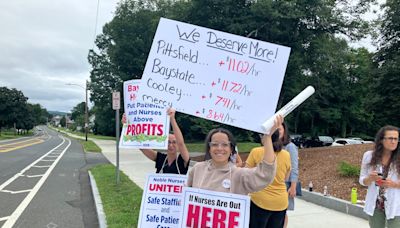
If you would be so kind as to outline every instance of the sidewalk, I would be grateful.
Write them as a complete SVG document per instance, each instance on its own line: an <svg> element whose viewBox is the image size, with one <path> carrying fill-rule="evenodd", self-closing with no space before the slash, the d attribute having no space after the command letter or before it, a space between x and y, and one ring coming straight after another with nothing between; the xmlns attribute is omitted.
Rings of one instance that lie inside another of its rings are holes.
<svg viewBox="0 0 400 228"><path fill-rule="evenodd" d="M338 228L336 227L345 228L349 227L356 228L368 228L368 221L363 219L346 214L310 203L296 197L295 202L295 211L288 211L289 219L289 228ZM125 149L120 148L120 170L124 172L134 182L143 189L145 181L145 177L147 173L155 172L155 164L144 156L139 150ZM102 152L109 161L115 165L116 165L116 148L115 141L109 140L100 140L91 138L102 150Z"/></svg>

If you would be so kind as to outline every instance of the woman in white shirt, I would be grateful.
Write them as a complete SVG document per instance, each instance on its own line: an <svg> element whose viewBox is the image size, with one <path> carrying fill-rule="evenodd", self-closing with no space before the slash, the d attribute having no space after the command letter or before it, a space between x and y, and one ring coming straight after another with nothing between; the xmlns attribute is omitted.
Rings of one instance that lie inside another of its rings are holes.
<svg viewBox="0 0 400 228"><path fill-rule="evenodd" d="M389 228L396 228L400 227L400 169L399 134L399 128L392 126L385 126L379 130L375 138L375 146L373 151L368 151L364 153L362 163L359 181L361 185L368 186L364 210L369 216L369 224L371 228L382 228L386 226Z"/></svg>

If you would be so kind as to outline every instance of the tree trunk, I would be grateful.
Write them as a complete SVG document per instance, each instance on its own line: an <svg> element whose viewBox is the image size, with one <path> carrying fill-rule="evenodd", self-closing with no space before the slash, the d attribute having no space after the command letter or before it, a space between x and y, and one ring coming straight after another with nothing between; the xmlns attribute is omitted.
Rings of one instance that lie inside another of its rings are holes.
<svg viewBox="0 0 400 228"><path fill-rule="evenodd" d="M300 117L301 112L302 111L298 110L297 111L295 114L294 130L294 134L295 132L297 135L298 131L298 125Z"/></svg>
<svg viewBox="0 0 400 228"><path fill-rule="evenodd" d="M345 138L346 136L347 121L343 120L342 119L341 128L341 137Z"/></svg>

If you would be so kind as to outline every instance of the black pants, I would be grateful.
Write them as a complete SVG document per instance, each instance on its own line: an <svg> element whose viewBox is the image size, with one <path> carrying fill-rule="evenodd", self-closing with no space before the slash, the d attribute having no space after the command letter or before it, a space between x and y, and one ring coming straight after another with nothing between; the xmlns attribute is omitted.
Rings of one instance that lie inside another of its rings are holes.
<svg viewBox="0 0 400 228"><path fill-rule="evenodd" d="M263 209L259 207L252 202L251 201L250 214L250 221L249 228L283 228L285 216L286 214L286 209L282 211L272 211Z"/></svg>

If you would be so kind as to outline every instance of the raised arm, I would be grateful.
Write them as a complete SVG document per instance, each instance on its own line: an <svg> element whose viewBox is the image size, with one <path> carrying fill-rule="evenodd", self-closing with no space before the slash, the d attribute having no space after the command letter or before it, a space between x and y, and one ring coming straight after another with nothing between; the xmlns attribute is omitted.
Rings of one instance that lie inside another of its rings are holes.
<svg viewBox="0 0 400 228"><path fill-rule="evenodd" d="M274 122L274 126L271 129L270 134L265 134L262 139L263 144L264 148L264 155L263 160L268 163L274 163L275 159L275 155L272 142L271 136L275 131L282 123L283 121L283 117L280 115L279 115L275 118Z"/></svg>
<svg viewBox="0 0 400 228"><path fill-rule="evenodd" d="M149 149L140 149L143 154L148 158L153 161L156 161L157 153L155 150Z"/></svg>
<svg viewBox="0 0 400 228"><path fill-rule="evenodd" d="M173 108L169 108L167 111L167 112L170 117L170 121L176 140L178 148L179 151L182 157L185 162L185 166L187 166L190 158L189 153L184 141L184 138L180 129L175 118L175 112L176 112Z"/></svg>

